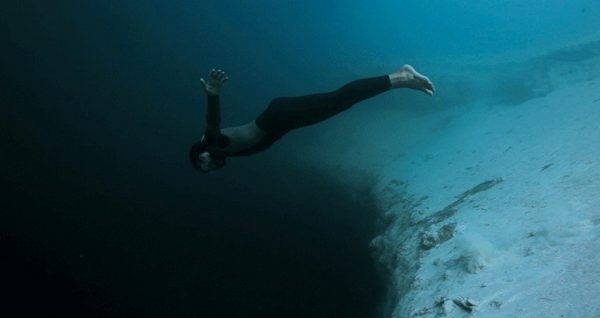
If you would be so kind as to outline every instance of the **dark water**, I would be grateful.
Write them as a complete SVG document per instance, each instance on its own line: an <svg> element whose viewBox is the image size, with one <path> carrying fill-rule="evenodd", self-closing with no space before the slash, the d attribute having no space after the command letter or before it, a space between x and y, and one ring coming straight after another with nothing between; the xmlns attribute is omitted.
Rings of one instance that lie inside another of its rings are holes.
<svg viewBox="0 0 600 318"><path fill-rule="evenodd" d="M17 313L21 316L42 313L46 316L213 317L370 317L377 313L384 287L370 256L368 243L373 234L374 209L366 189L359 201L337 181L331 180L310 168L300 168L283 146L276 151L231 163L225 172L208 176L195 174L186 162L187 148L201 131L204 97L199 89L198 76L212 66L225 64L243 75L251 67L238 59L239 48L228 50L216 40L227 33L223 26L214 32L207 29L216 18L204 11L193 17L185 14L188 3L104 1L89 5L74 1L21 1L4 7L1 20L4 45L0 78L2 154L2 208L0 224L0 249L3 253L0 275L5 293L0 311ZM256 112L272 93L262 86L277 80L267 79L249 84L229 96L228 104L247 102L252 105L224 119L236 122ZM255 69L255 73L282 76L281 69ZM189 23L200 18L208 19L193 29ZM283 61L289 57L272 57Z"/></svg>
<svg viewBox="0 0 600 318"><path fill-rule="evenodd" d="M367 317L377 307L382 286L373 269L366 243L370 235L368 206L356 206L337 185L317 176L301 176L301 172L285 170L278 176L270 176L252 188L241 185L230 187L221 183L214 184L225 190L245 191L235 198L213 190L211 199L179 186L164 187L164 183L154 180L155 191L115 191L96 184L85 185L43 181L34 187L13 184L3 193L9 193L12 208L3 214L2 247L4 252L3 280L11 291L10 303L27 312L49 311L105 315L250 317L261 316L321 317L342 315L346 317ZM287 176L296 179L294 186L286 181Z"/></svg>

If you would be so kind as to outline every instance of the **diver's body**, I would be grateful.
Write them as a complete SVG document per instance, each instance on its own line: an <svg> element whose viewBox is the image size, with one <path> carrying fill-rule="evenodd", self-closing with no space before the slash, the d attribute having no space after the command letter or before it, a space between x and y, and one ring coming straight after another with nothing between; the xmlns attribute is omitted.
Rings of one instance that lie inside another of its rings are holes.
<svg viewBox="0 0 600 318"><path fill-rule="evenodd" d="M434 92L434 86L428 78L416 72L412 66L406 65L400 70L388 75L363 79L351 82L332 92L295 97L283 97L272 100L267 109L253 121L245 125L220 130L220 117L219 94L224 82L228 79L223 71L217 70L211 72L208 80L201 79L208 98L207 121L207 127L202 140L194 144L190 150L190 159L194 168L205 172L218 169L224 165L226 157L250 155L265 150L291 130L320 122L348 109L354 104L377 95L394 88L409 88L422 91L432 96Z"/></svg>

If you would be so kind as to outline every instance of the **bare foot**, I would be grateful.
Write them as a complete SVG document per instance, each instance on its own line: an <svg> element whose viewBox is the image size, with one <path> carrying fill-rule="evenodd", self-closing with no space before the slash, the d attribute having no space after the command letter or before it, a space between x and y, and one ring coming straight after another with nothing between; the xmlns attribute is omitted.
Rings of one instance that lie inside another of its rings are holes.
<svg viewBox="0 0 600 318"><path fill-rule="evenodd" d="M392 88L409 88L417 90L422 91L431 96L434 94L435 90L433 83L425 76L419 73L410 65L406 64L400 70L389 75L388 74Z"/></svg>

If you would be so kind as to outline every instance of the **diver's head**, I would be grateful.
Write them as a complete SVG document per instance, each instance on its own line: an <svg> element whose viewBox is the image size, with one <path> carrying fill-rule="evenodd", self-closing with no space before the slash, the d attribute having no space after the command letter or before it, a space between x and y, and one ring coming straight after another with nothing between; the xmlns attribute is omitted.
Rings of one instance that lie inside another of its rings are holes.
<svg viewBox="0 0 600 318"><path fill-rule="evenodd" d="M192 145L190 149L189 156L190 162L195 169L202 172L208 172L217 170L221 168L225 165L225 158L217 158L212 155L206 150L207 144L203 140Z"/></svg>
<svg viewBox="0 0 600 318"><path fill-rule="evenodd" d="M223 167L225 163L225 161L224 160L220 161L219 160L215 160L209 152L204 152L199 155L199 170L203 172L209 172L217 170Z"/></svg>

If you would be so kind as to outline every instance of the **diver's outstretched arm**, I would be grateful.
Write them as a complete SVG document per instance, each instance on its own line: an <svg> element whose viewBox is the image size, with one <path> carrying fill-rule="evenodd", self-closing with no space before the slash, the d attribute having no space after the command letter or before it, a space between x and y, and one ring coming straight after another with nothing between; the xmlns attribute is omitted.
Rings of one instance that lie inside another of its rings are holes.
<svg viewBox="0 0 600 318"><path fill-rule="evenodd" d="M200 80L203 85L204 90L207 95L208 100L208 104L206 116L207 127L204 136L209 142L214 142L220 133L220 111L219 94L224 84L229 79L222 70L216 70L214 69L210 72L208 80L201 78Z"/></svg>

